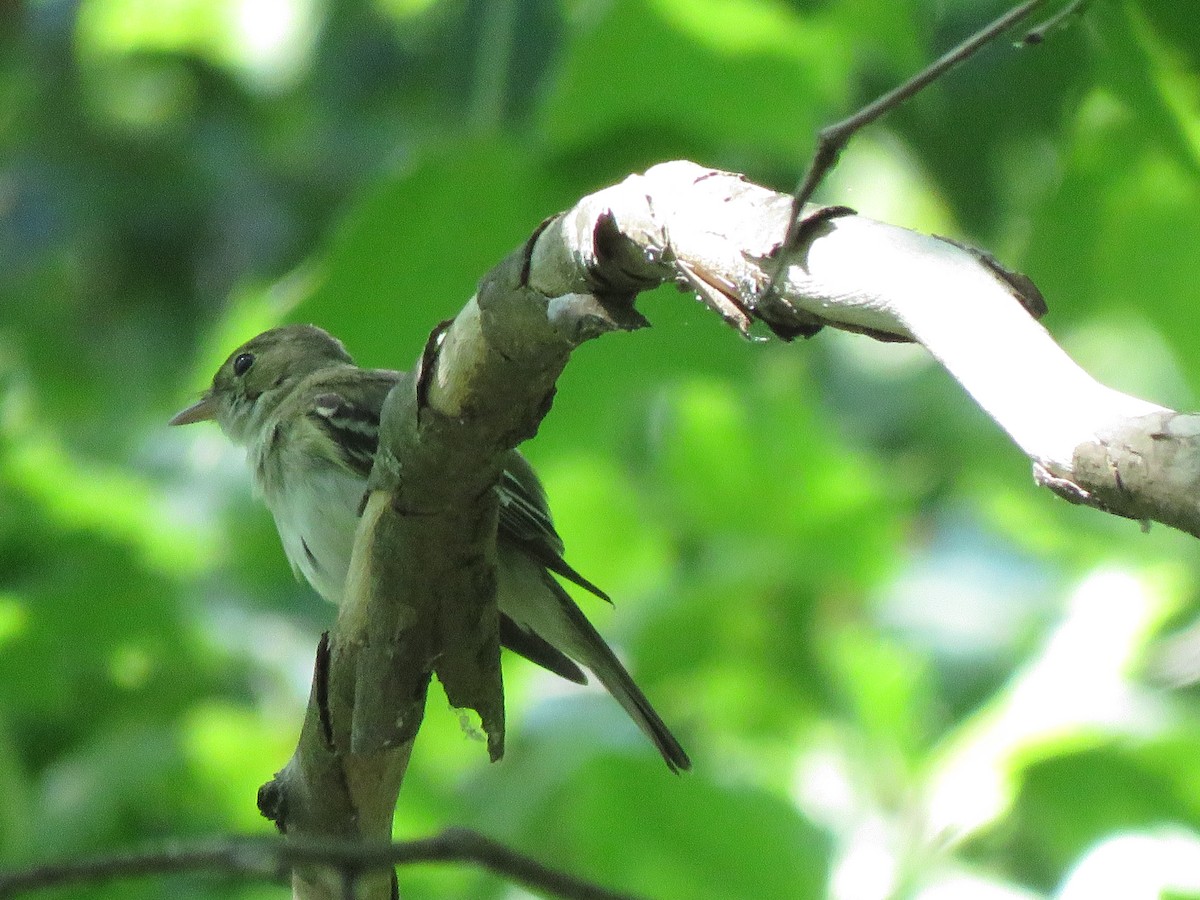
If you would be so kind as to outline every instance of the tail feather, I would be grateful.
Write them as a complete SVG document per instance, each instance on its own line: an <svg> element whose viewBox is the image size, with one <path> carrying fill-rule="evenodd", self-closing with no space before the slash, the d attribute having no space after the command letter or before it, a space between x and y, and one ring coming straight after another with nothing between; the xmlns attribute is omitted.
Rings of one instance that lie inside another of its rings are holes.
<svg viewBox="0 0 1200 900"><path fill-rule="evenodd" d="M525 629L506 614L501 613L499 621L499 638L502 646L519 654L533 662L569 681L578 684L587 684L587 678L574 661L533 631Z"/></svg>
<svg viewBox="0 0 1200 900"><path fill-rule="evenodd" d="M542 579L558 600L569 625L570 645L561 648L596 675L601 683L654 744L673 773L692 768L688 755L611 649L567 593L549 574L545 573Z"/></svg>

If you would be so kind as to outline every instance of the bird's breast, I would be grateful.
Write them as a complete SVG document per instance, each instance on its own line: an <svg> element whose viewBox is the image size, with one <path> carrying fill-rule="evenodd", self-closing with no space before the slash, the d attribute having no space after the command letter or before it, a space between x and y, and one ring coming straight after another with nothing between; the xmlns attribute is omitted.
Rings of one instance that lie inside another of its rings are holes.
<svg viewBox="0 0 1200 900"><path fill-rule="evenodd" d="M286 554L294 569L303 576L321 596L334 603L341 603L344 585L349 568L357 522L357 511L365 486L365 480L331 466L325 466L300 478L286 479L276 497L268 499Z"/></svg>

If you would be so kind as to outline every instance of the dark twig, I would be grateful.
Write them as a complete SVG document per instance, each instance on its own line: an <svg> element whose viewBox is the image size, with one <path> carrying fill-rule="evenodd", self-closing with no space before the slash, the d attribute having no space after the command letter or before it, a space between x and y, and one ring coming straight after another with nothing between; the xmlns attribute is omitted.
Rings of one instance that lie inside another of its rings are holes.
<svg viewBox="0 0 1200 900"><path fill-rule="evenodd" d="M1036 45L1042 43L1051 32L1067 26L1071 18L1081 15L1090 4L1092 0L1074 0L1074 1L1026 33L1021 42L1026 45Z"/></svg>
<svg viewBox="0 0 1200 900"><path fill-rule="evenodd" d="M881 96L846 119L824 128L818 133L816 148L807 170L793 194L791 215L788 228L763 299L768 301L775 293L777 281L786 263L787 252L798 244L808 220L803 214L803 209L823 179L836 165L842 151L853 135L922 90L956 65L970 58L973 54L1043 5L1047 0L1026 0L974 34L907 81Z"/></svg>
<svg viewBox="0 0 1200 900"><path fill-rule="evenodd" d="M362 873L407 864L439 862L475 864L522 886L565 900L637 900L633 895L612 891L563 872L552 869L489 838L467 829L448 829L431 838L374 846L342 841L286 840L280 837L236 837L91 859L42 865L18 871L0 872L0 897L5 900L37 890L81 883L97 883L124 878L203 871L269 880L284 880L294 866L323 866L342 873L353 897L353 884Z"/></svg>

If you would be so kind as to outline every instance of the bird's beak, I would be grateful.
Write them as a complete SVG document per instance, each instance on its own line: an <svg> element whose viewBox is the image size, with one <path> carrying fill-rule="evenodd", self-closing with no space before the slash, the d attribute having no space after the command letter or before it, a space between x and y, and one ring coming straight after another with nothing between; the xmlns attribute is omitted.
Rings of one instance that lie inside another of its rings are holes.
<svg viewBox="0 0 1200 900"><path fill-rule="evenodd" d="M206 393L200 400L175 415L168 424L172 426L184 425L204 421L216 420L217 404L211 393Z"/></svg>

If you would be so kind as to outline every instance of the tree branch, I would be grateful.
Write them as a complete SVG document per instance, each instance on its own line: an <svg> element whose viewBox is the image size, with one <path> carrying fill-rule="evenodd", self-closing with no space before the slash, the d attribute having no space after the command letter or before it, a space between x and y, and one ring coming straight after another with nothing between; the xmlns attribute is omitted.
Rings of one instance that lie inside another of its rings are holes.
<svg viewBox="0 0 1200 900"><path fill-rule="evenodd" d="M81 884L93 884L127 878L198 872L218 873L264 880L282 880L296 867L319 867L339 873L355 885L365 871L390 870L393 866L435 862L474 864L524 887L568 900L637 900L633 895L613 891L546 866L474 831L450 828L434 837L379 846L332 840L308 841L267 837L228 838L84 860L42 865L18 871L0 872L0 896L3 900L46 889Z"/></svg>
<svg viewBox="0 0 1200 900"><path fill-rule="evenodd" d="M636 327L642 320L631 312L612 315L590 298L575 298L566 316L553 313L554 302L523 285L528 257L521 249L495 268L461 314L431 336L419 367L391 391L381 416L379 445L357 534L344 600L336 624L320 652L301 741L288 765L260 793L260 809L290 836L354 838L376 843L390 840L393 813L412 744L423 717L426 686L436 674L453 706L477 712L493 760L504 752L504 715L496 601L497 482L505 452L532 435L550 406L555 381L576 344L605 330ZM340 885L325 875L296 874L292 882L297 900L332 900L341 896ZM390 900L395 886L378 876L358 888L363 900Z"/></svg>
<svg viewBox="0 0 1200 900"><path fill-rule="evenodd" d="M1046 0L1026 0L1003 14L901 84L883 94L845 119L824 128L819 132L813 156L806 171L792 195L792 212L783 245L791 248L801 238L806 222L803 210L824 178L836 165L843 150L854 135L923 90L1041 7ZM767 294L772 294L780 269L772 270ZM1039 43L1026 36L1026 43Z"/></svg>
<svg viewBox="0 0 1200 900"><path fill-rule="evenodd" d="M1126 517L1159 521L1200 537L1200 451L1195 420L1109 388L1079 368L1035 319L1045 306L1029 279L1005 271L987 255L947 240L872 221L839 207L812 229L798 247L781 250L791 217L791 198L751 184L742 177L682 162L666 163L584 199L541 232L531 252L529 283L550 297L587 291L632 293L668 280L696 293L703 302L744 333L757 319L783 337L812 336L824 325L888 340L920 342L1033 461L1037 481L1071 500ZM783 253L783 268L777 292L766 290L775 258Z"/></svg>
<svg viewBox="0 0 1200 900"><path fill-rule="evenodd" d="M688 162L671 162L592 195L537 229L529 242L493 270L459 316L433 332L417 371L394 388L383 409L379 445L355 545L345 604L318 660L308 714L297 753L261 796L264 811L290 835L388 842L395 802L424 708L426 686L436 674L454 705L477 711L493 760L504 752L504 722L495 591L497 500L494 488L505 452L535 433L553 398L555 382L576 345L609 331L643 326L634 304L639 293L669 281L694 294L744 334L757 320L786 340L834 327L889 341L919 341L1032 459L1037 481L1070 500L1134 519L1160 521L1200 536L1200 421L1105 387L1074 363L1035 319L1046 308L1034 285L977 250L861 217L844 208L814 210L797 246L784 246L792 211L791 197ZM296 876L294 896L325 900L342 896L338 883ZM363 900L389 900L395 887L382 877L358 886ZM781 278L768 290L775 262L782 261Z"/></svg>

